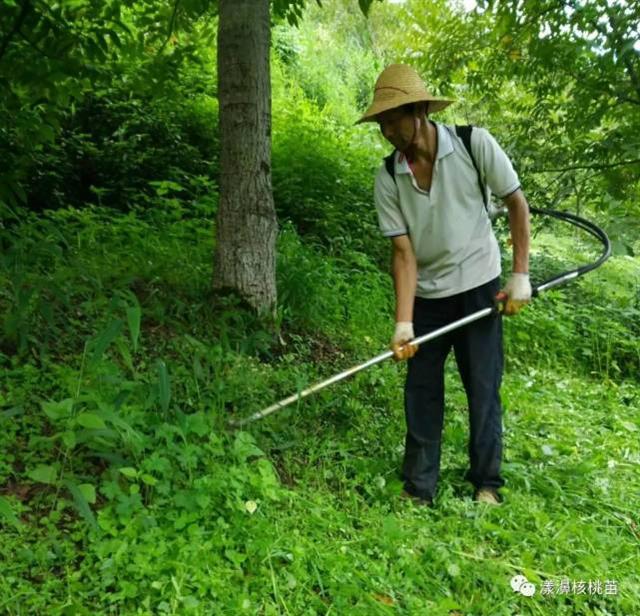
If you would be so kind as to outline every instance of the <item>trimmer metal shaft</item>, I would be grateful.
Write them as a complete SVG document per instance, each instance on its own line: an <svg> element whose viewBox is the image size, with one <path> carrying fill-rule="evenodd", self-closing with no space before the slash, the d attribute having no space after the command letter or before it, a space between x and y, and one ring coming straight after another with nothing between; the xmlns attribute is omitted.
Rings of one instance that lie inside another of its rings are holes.
<svg viewBox="0 0 640 616"><path fill-rule="evenodd" d="M389 350L365 362L348 369L325 380L315 384L243 419L229 421L233 427L238 427L261 419L311 394L319 391L328 386L390 358L394 355L393 351ZM418 337L409 343L418 346L433 339L485 317L496 311L497 307L488 307L426 334Z"/></svg>
<svg viewBox="0 0 640 616"><path fill-rule="evenodd" d="M605 232L595 224L574 214L552 210L530 208L530 214L553 217L570 223L586 231L600 241L603 249L601 254L597 260L569 271L563 272L532 288L532 293L534 298L542 292L566 283L584 274L597 268L605 262L611 254L611 244ZM380 355L311 386L243 419L232 420L228 423L235 428L261 419L295 402L332 384L340 381L369 367L386 360L393 356L393 351L389 350ZM502 310L501 303L497 305L483 309L422 336L417 337L409 343L418 346L423 343L434 339L442 335ZM503 213L507 210L502 209L497 214Z"/></svg>

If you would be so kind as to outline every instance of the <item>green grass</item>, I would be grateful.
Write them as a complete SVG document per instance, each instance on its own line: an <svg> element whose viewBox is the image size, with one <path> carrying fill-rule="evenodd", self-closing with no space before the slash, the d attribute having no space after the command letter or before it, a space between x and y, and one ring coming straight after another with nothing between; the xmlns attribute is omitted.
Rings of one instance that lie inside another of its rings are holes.
<svg viewBox="0 0 640 616"><path fill-rule="evenodd" d="M286 226L279 242L281 344L234 305L212 307L208 287L212 236L210 219L165 220L160 212L154 220L94 212L63 211L4 233L1 307L4 319L0 382L0 559L0 612L11 614L491 614L634 614L640 610L639 543L640 391L633 352L638 262L619 258L578 285L545 295L507 324L507 369L503 389L505 440L505 503L498 509L475 504L463 476L466 466L467 410L453 362L448 365L446 420L441 479L435 510L423 510L398 498L403 439L402 384L404 367L387 362L236 433L227 428L226 418L247 415L312 382L381 352L391 329L391 280L361 252L343 250L338 255L305 243ZM616 580L619 594L539 594L543 582ZM532 599L512 593L509 580L522 573L539 588Z"/></svg>

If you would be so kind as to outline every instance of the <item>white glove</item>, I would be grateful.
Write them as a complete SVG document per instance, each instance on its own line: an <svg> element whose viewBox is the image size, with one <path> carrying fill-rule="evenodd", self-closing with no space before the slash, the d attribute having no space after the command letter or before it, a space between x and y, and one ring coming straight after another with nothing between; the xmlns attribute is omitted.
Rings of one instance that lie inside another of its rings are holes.
<svg viewBox="0 0 640 616"><path fill-rule="evenodd" d="M508 315L516 314L524 305L530 301L532 294L532 289L528 273L512 273L505 286L501 294L506 295L506 304L503 312Z"/></svg>
<svg viewBox="0 0 640 616"><path fill-rule="evenodd" d="M504 290L510 300L517 301L527 302L531 299L532 289L530 282L528 273L512 273L505 286Z"/></svg>
<svg viewBox="0 0 640 616"><path fill-rule="evenodd" d="M394 356L396 360L401 360L408 359L414 356L417 351L417 346L413 345L406 345L400 350L401 346L415 337L412 322L396 322L395 331L391 343L391 347L394 352Z"/></svg>
<svg viewBox="0 0 640 616"><path fill-rule="evenodd" d="M414 338L415 336L412 322L402 321L404 322L397 322L395 327L395 331L392 340L392 345L397 344L401 345L405 342L410 340Z"/></svg>

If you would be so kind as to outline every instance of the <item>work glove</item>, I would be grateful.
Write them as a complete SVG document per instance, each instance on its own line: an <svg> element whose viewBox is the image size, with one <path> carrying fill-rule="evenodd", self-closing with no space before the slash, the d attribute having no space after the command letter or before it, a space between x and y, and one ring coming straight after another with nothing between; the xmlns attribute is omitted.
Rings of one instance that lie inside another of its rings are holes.
<svg viewBox="0 0 640 616"><path fill-rule="evenodd" d="M415 337L412 322L397 322L396 325L394 334L390 346L394 353L394 359L397 361L405 360L414 356L418 349L417 345L404 344L406 343Z"/></svg>
<svg viewBox="0 0 640 616"><path fill-rule="evenodd" d="M505 286L498 294L496 298L498 302L503 302L504 306L502 312L506 315L514 315L525 305L530 301L532 293L532 288L529 279L528 273L512 273Z"/></svg>

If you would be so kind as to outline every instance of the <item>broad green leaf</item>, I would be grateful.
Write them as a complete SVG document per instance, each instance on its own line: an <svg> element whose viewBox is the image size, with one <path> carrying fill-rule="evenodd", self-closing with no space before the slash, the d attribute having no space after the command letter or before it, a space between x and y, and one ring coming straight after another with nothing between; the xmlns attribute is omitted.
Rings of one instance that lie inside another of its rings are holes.
<svg viewBox="0 0 640 616"><path fill-rule="evenodd" d="M621 421L621 425L628 431L634 432L638 430L637 426L631 422L627 421Z"/></svg>
<svg viewBox="0 0 640 616"><path fill-rule="evenodd" d="M134 372L134 368L131 353L128 346L128 342L122 338L117 338L114 343L119 352L122 359L126 366L132 374Z"/></svg>
<svg viewBox="0 0 640 616"><path fill-rule="evenodd" d="M64 444L68 449L72 449L76 446L77 442L77 438L75 432L71 430L67 430L60 435Z"/></svg>
<svg viewBox="0 0 640 616"><path fill-rule="evenodd" d="M93 413L82 413L76 418L76 422L83 427L91 429L102 429L107 428L103 418Z"/></svg>
<svg viewBox="0 0 640 616"><path fill-rule="evenodd" d="M95 340L93 344L93 352L89 363L94 363L100 360L101 357L109 346L121 332L123 327L123 321L117 319L111 322L110 322L106 329L101 332Z"/></svg>
<svg viewBox="0 0 640 616"><path fill-rule="evenodd" d="M40 483L51 484L55 483L56 479L57 473L56 469L52 466L48 465L37 465L36 468L28 472L27 476L33 480Z"/></svg>
<svg viewBox="0 0 640 616"><path fill-rule="evenodd" d="M240 461L244 461L250 457L256 456L260 457L265 455L263 451L257 447L257 446L252 435L243 431L239 431L236 436L233 446L233 450L235 455Z"/></svg>
<svg viewBox="0 0 640 616"><path fill-rule="evenodd" d="M106 57L109 51L108 43L103 33L98 30L95 34L95 39L97 44L104 53Z"/></svg>
<svg viewBox="0 0 640 616"><path fill-rule="evenodd" d="M138 474L137 470L135 468L129 467L122 467L120 468L119 469L120 473L129 478L137 478Z"/></svg>
<svg viewBox="0 0 640 616"><path fill-rule="evenodd" d="M145 484L150 485L152 486L157 484L158 480L154 477L152 475L145 473L140 474L140 478Z"/></svg>
<svg viewBox="0 0 640 616"><path fill-rule="evenodd" d="M206 509L209 505L211 501L211 495L207 494L200 493L195 496L195 500L198 505L203 509Z"/></svg>
<svg viewBox="0 0 640 616"><path fill-rule="evenodd" d="M45 413L50 419L57 420L70 416L72 413L74 399L68 398L58 402L52 401L42 403L42 407Z"/></svg>
<svg viewBox="0 0 640 616"><path fill-rule="evenodd" d="M370 7L374 0L358 0L358 3L360 8L362 12L367 17L370 9Z"/></svg>
<svg viewBox="0 0 640 616"><path fill-rule="evenodd" d="M189 595L182 598L182 604L186 610L192 610L196 608L200 605L200 601L195 597L191 595Z"/></svg>
<svg viewBox="0 0 640 616"><path fill-rule="evenodd" d="M211 432L210 420L208 420L202 411L185 416L186 431L189 433L194 433L199 436L203 436Z"/></svg>
<svg viewBox="0 0 640 616"><path fill-rule="evenodd" d="M24 408L21 406L15 406L11 408L4 410L0 412L0 418L4 419L6 420L16 416L24 414Z"/></svg>
<svg viewBox="0 0 640 616"><path fill-rule="evenodd" d="M126 312L128 325L131 338L133 345L134 352L136 352L138 347L138 341L140 332L141 316L141 309L139 305L135 305L127 308Z"/></svg>
<svg viewBox="0 0 640 616"><path fill-rule="evenodd" d="M109 30L107 33L109 36L112 42L115 46L119 48L122 47L122 42L118 34L113 30Z"/></svg>
<svg viewBox="0 0 640 616"><path fill-rule="evenodd" d="M74 504L76 508L82 516L93 528L97 528L96 520L94 515L85 496L86 488L84 490L72 481L66 480L65 484L69 490L73 498ZM95 501L95 490L93 496ZM90 484L82 484L85 486Z"/></svg>
<svg viewBox="0 0 640 616"><path fill-rule="evenodd" d="M0 518L3 518L16 528L20 528L23 524L21 520L17 517L12 507L10 501L6 498L0 495Z"/></svg>
<svg viewBox="0 0 640 616"><path fill-rule="evenodd" d="M171 181L150 181L149 184L155 188L158 196L163 196L167 194L171 191L179 192L185 189L181 185L175 182Z"/></svg>
<svg viewBox="0 0 640 616"><path fill-rule="evenodd" d="M138 440L142 437L139 432L131 426L131 424L124 420L116 413L109 409L101 407L101 413L104 419L109 421L114 427L119 428L130 436Z"/></svg>
<svg viewBox="0 0 640 616"><path fill-rule="evenodd" d="M87 39L85 42L85 48L87 56L93 61L100 63L105 63L107 59L105 53L98 44L96 40L92 39Z"/></svg>
<svg viewBox="0 0 640 616"><path fill-rule="evenodd" d="M26 203L27 199L27 195L23 187L19 184L10 184L10 188L17 198L21 203Z"/></svg>
<svg viewBox="0 0 640 616"><path fill-rule="evenodd" d="M540 584L542 580L541 579L538 574L530 569L526 568L523 568L523 574L527 579L530 582L535 582L536 584Z"/></svg>
<svg viewBox="0 0 640 616"><path fill-rule="evenodd" d="M438 602L438 608L443 611L438 613L452 613L449 611L457 610L461 609L461 603L449 597L445 597Z"/></svg>
<svg viewBox="0 0 640 616"><path fill-rule="evenodd" d="M40 141L50 143L54 141L55 137L55 133L52 127L46 124L42 124L38 130L38 134Z"/></svg>
<svg viewBox="0 0 640 616"><path fill-rule="evenodd" d="M87 502L91 504L94 504L96 500L96 492L95 488L93 484L84 483L77 486Z"/></svg>
<svg viewBox="0 0 640 616"><path fill-rule="evenodd" d="M164 412L166 413L169 407L170 399L170 385L167 367L164 361L159 360L157 365L158 373L158 389L160 405Z"/></svg>
<svg viewBox="0 0 640 616"><path fill-rule="evenodd" d="M247 558L247 555L232 549L226 549L224 553L227 558L234 564L239 565Z"/></svg>

